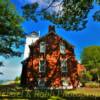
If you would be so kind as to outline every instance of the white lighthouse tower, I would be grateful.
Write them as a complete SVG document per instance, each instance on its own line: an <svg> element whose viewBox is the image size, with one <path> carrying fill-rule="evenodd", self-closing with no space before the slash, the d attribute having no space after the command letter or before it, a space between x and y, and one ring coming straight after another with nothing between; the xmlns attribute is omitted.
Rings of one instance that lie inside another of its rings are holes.
<svg viewBox="0 0 100 100"><path fill-rule="evenodd" d="M24 53L24 60L29 57L30 49L29 50L29 45L30 45L35 42L35 41L39 39L39 36L40 32L39 34L36 32L32 32L31 34L27 35L26 36L26 40Z"/></svg>

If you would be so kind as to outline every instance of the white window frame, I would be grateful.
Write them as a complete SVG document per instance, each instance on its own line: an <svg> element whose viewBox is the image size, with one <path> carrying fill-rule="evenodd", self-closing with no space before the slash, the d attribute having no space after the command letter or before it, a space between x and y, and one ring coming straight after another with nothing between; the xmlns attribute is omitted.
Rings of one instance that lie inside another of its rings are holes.
<svg viewBox="0 0 100 100"><path fill-rule="evenodd" d="M39 79L38 82L38 86L41 87L45 87L45 83L44 79ZM44 83L40 84L42 80L42 82Z"/></svg>
<svg viewBox="0 0 100 100"><path fill-rule="evenodd" d="M46 49L46 43L44 42L40 42L40 53L45 53Z"/></svg>
<svg viewBox="0 0 100 100"><path fill-rule="evenodd" d="M62 60L61 61L61 72L63 73L67 73L68 72L67 65L67 61L68 60L64 59ZM62 61L65 61L64 63L66 64L64 65L62 65ZM66 70L62 70L62 68L66 68Z"/></svg>
<svg viewBox="0 0 100 100"><path fill-rule="evenodd" d="M62 54L66 54L65 49L66 51L66 48L64 44L60 44L60 53Z"/></svg>
<svg viewBox="0 0 100 100"><path fill-rule="evenodd" d="M46 69L45 66L46 68L46 61L44 60L40 60L39 63L39 72L44 72L42 73L44 73ZM41 70L41 61L44 61L44 70L42 71Z"/></svg>

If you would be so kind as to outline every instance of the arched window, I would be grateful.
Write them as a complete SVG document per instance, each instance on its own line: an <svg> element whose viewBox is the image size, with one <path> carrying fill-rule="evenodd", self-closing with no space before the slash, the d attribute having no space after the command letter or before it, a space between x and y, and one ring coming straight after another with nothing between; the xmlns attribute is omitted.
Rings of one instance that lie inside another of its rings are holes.
<svg viewBox="0 0 100 100"><path fill-rule="evenodd" d="M46 43L44 42L40 42L40 53L45 53L46 47Z"/></svg>

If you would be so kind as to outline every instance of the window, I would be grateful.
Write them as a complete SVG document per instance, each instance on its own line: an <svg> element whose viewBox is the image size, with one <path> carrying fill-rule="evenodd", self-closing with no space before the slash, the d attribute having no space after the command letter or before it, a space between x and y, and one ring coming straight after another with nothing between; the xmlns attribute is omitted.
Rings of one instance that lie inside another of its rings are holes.
<svg viewBox="0 0 100 100"><path fill-rule="evenodd" d="M62 60L61 63L61 72L67 72L67 64L66 60Z"/></svg>
<svg viewBox="0 0 100 100"><path fill-rule="evenodd" d="M41 87L45 87L45 83L44 79L39 79L38 82L38 86Z"/></svg>
<svg viewBox="0 0 100 100"><path fill-rule="evenodd" d="M46 43L45 42L41 42L40 45L40 53L45 53L46 47Z"/></svg>
<svg viewBox="0 0 100 100"><path fill-rule="evenodd" d="M65 51L66 49L64 44L60 44L60 52L61 54L65 54Z"/></svg>
<svg viewBox="0 0 100 100"><path fill-rule="evenodd" d="M46 62L44 60L40 60L39 65L39 72L45 72L45 70Z"/></svg>

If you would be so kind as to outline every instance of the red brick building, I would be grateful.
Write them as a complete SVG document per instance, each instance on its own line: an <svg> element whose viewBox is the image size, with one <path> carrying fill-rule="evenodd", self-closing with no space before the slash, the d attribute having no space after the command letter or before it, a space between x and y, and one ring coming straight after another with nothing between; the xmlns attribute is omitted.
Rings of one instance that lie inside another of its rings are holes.
<svg viewBox="0 0 100 100"><path fill-rule="evenodd" d="M80 65L75 58L74 50L74 46L70 44L65 40L63 39L55 33L55 27L53 26L49 26L49 29L48 34L43 37L39 38L36 42L29 46L30 50L30 54L28 58L22 62L23 65L21 79L21 84L27 86L32 87L49 88L47 87L59 88L59 87L63 88L64 81L65 82L69 83L67 84L73 86L73 88L76 88L78 86L79 80L79 75L80 71L84 70L84 68L81 70L79 70L81 66Z"/></svg>

